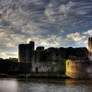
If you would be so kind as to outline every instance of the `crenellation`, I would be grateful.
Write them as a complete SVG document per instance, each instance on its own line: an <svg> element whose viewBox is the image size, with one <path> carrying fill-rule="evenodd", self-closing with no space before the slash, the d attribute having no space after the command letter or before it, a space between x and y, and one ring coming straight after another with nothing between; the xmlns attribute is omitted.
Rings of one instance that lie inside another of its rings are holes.
<svg viewBox="0 0 92 92"><path fill-rule="evenodd" d="M44 46L40 46L36 48L36 51L44 51Z"/></svg>

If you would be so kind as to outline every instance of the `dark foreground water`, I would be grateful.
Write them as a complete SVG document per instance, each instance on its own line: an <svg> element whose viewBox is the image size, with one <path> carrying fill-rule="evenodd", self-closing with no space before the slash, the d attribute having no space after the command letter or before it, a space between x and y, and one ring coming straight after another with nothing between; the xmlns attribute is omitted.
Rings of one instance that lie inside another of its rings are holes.
<svg viewBox="0 0 92 92"><path fill-rule="evenodd" d="M50 81L52 80L48 80L42 81L43 80L35 81L27 80L23 79L19 80L20 79L0 79L0 92L92 92L92 80L79 80L81 81L77 80L69 80L71 79L67 80L69 79L65 80L59 80L57 81L58 80L53 81L55 80Z"/></svg>

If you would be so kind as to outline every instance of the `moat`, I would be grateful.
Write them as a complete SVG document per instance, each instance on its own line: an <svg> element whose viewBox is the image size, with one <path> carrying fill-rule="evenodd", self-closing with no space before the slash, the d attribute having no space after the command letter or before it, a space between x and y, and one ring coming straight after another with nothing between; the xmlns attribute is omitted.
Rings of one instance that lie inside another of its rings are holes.
<svg viewBox="0 0 92 92"><path fill-rule="evenodd" d="M92 92L92 80L74 80L70 79L60 80L51 79L43 80L39 79L39 81L36 81L32 79L31 80L29 79L17 79L5 78L1 78L0 81L0 92Z"/></svg>

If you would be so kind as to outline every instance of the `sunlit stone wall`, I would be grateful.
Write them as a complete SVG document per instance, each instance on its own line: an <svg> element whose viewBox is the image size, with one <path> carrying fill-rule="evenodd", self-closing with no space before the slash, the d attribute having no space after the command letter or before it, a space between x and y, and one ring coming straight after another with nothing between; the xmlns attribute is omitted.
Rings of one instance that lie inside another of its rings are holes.
<svg viewBox="0 0 92 92"><path fill-rule="evenodd" d="M88 40L88 53L89 51L88 57L91 62L92 60L92 38L91 36Z"/></svg>
<svg viewBox="0 0 92 92"><path fill-rule="evenodd" d="M87 60L67 60L66 63L66 75L72 78L92 78L92 63Z"/></svg>

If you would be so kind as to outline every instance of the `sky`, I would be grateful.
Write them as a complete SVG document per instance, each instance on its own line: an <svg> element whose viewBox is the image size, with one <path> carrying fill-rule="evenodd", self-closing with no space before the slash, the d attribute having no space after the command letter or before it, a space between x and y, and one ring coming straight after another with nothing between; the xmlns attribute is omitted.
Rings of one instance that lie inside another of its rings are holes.
<svg viewBox="0 0 92 92"><path fill-rule="evenodd" d="M18 45L21 44L28 43L30 40L35 41L36 48L38 46L45 46L46 48L51 47L86 47L88 46L87 41L89 39L87 38L92 36L92 0L0 0L0 58L17 57L18 49Z"/></svg>

